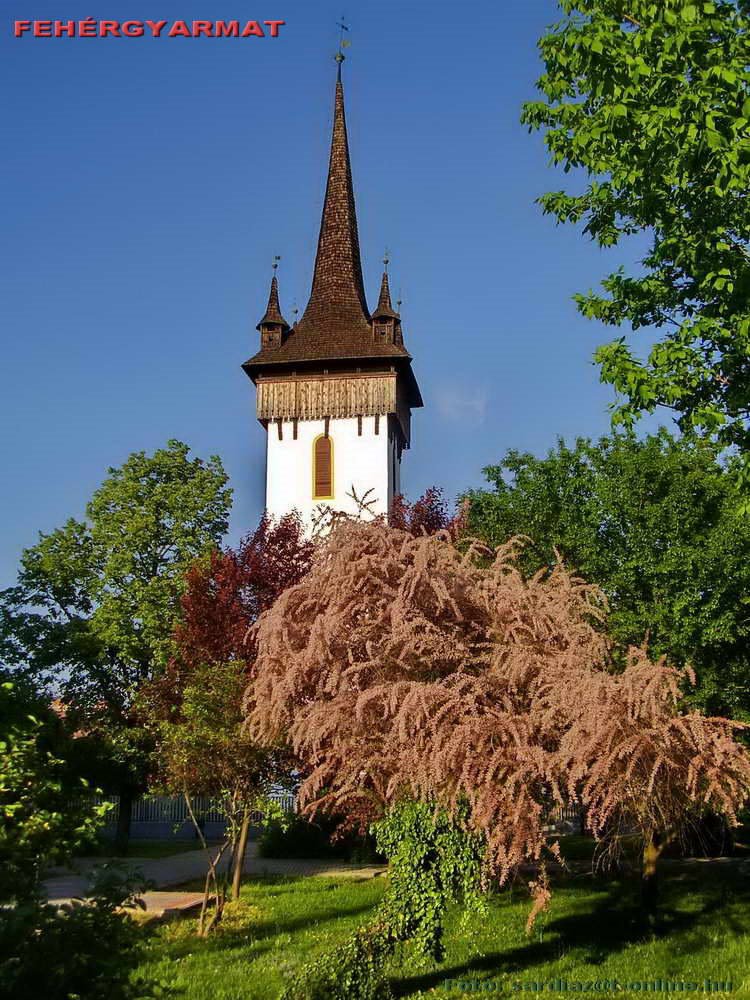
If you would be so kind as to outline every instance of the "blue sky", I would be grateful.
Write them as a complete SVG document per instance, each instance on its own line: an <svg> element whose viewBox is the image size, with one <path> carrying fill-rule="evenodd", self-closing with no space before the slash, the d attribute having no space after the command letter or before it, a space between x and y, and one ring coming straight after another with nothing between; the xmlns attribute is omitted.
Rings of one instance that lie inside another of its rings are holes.
<svg viewBox="0 0 750 1000"><path fill-rule="evenodd" d="M20 549L82 509L109 466L121 463L132 450L152 450L175 436L202 455L220 454L236 490L231 538L254 526L262 507L264 433L253 417L254 390L238 365L255 351L274 253L283 256L279 274L284 313L307 302L324 187L332 107L339 5L310 0L266 0L252 5L191 0L98 4L97 18L284 18L279 39L13 39L14 18L86 18L91 3L4 3L0 48L3 102L1 309L4 350L0 376L4 478L0 585L12 582ZM535 41L557 14L554 0L483 1L464 6L439 0L360 0L349 16L351 46L344 69L349 130L365 277L371 304L376 296L384 247L391 249L392 288L401 293L405 334L427 406L415 416L412 450L405 455L403 485L411 497L436 483L452 495L482 481L481 470L511 447L544 452L558 437L606 432L611 391L599 384L591 352L613 332L578 317L570 296L593 286L618 263L636 264L638 244L603 254L576 231L543 218L533 199L564 181L551 167L541 141L519 125L520 103L532 97L539 68Z"/></svg>

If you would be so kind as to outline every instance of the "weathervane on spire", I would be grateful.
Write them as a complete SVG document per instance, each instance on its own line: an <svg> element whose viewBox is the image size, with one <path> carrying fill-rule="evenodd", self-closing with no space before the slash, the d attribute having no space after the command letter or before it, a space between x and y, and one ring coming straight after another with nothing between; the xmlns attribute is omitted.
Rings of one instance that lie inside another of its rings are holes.
<svg viewBox="0 0 750 1000"><path fill-rule="evenodd" d="M339 33L339 43L338 50L334 58L338 65L338 79L341 80L341 65L345 58L343 51L344 47L349 47L350 43L349 40L344 38L344 32L349 32L349 27L345 24L343 14L340 21L336 23L340 30Z"/></svg>
<svg viewBox="0 0 750 1000"><path fill-rule="evenodd" d="M275 275L276 269L277 271L279 261L281 260L281 256L277 255L274 255L272 265L272 269Z"/></svg>
<svg viewBox="0 0 750 1000"><path fill-rule="evenodd" d="M387 274L388 271L388 266L390 262L390 252L386 247L383 259L384 269Z"/></svg>

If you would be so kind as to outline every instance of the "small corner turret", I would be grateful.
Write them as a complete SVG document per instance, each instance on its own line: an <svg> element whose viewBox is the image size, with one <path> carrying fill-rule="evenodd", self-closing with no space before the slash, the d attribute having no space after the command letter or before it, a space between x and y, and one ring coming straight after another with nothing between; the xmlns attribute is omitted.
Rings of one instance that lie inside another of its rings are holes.
<svg viewBox="0 0 750 1000"><path fill-rule="evenodd" d="M388 344L403 345L403 340L400 316L398 312L393 309L390 296L389 279L387 268L389 260L387 255L384 259L385 268L382 276L380 292L377 305L370 316L374 342L381 344Z"/></svg>
<svg viewBox="0 0 750 1000"><path fill-rule="evenodd" d="M265 314L256 327L261 335L261 350L280 347L290 329L280 310L278 284L276 273L279 257L274 257L273 272L268 303Z"/></svg>

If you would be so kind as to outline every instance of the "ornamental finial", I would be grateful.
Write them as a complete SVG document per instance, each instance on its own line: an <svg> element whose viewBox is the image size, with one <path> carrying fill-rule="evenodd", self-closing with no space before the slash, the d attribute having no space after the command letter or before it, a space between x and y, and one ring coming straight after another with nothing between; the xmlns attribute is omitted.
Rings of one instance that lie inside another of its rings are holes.
<svg viewBox="0 0 750 1000"><path fill-rule="evenodd" d="M349 27L345 24L343 14L341 20L336 24L339 28L339 41L338 50L334 58L337 63L337 80L341 82L341 66L345 58L343 51L344 48L349 46L350 42L344 38L344 31L349 32Z"/></svg>

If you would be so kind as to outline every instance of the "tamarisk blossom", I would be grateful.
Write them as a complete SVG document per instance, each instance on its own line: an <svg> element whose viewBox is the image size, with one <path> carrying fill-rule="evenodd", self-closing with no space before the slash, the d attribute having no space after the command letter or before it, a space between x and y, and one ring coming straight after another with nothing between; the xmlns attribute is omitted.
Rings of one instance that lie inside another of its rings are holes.
<svg viewBox="0 0 750 1000"><path fill-rule="evenodd" d="M617 673L605 630L607 605L601 591L568 572L561 563L526 580L517 566L524 539L513 539L493 552L475 544L460 548L449 531L417 536L379 522L342 521L317 545L310 572L260 617L253 634L257 654L245 702L249 728L259 740L288 739L307 769L298 800L307 813L341 812L364 827L400 799L413 797L468 817L468 826L485 837L487 863L502 885L525 863L543 861L547 851L546 820L553 805L579 804L586 810L588 826L599 839L625 828L637 830L651 848L677 833L692 816L711 809L736 824L736 812L750 791L750 757L734 739L735 722L688 712L680 705L684 673L634 647ZM532 885L535 912L545 907L550 891L543 873Z"/></svg>

